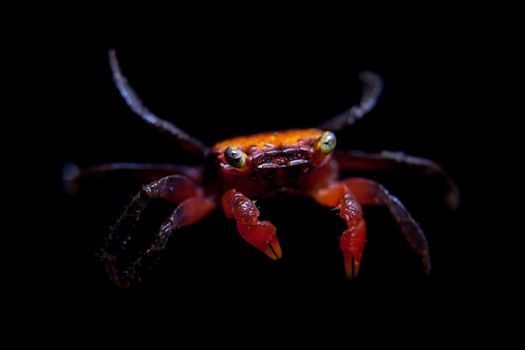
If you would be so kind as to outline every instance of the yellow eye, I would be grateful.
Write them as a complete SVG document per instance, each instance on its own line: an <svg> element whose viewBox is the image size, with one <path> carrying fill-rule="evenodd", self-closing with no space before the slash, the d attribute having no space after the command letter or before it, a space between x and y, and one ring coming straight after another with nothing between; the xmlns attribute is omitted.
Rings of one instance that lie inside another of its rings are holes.
<svg viewBox="0 0 525 350"><path fill-rule="evenodd" d="M246 155L244 152L237 148L229 146L226 150L225 149L224 156L226 160L231 166L239 169L244 167L246 164Z"/></svg>
<svg viewBox="0 0 525 350"><path fill-rule="evenodd" d="M337 142L336 137L334 133L329 131L325 131L321 136L318 142L318 148L321 152L322 153L326 155L334 151Z"/></svg>

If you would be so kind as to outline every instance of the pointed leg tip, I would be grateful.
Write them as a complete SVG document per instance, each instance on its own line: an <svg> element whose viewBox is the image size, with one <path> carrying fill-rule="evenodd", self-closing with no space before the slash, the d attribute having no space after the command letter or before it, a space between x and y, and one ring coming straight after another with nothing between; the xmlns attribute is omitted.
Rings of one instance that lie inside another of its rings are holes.
<svg viewBox="0 0 525 350"><path fill-rule="evenodd" d="M451 192L446 195L446 201L449 208L453 210L457 210L459 208L460 202L460 197L458 192Z"/></svg>
<svg viewBox="0 0 525 350"><path fill-rule="evenodd" d="M62 181L63 187L65 192L69 194L76 194L78 191L77 180L79 176L80 172L79 168L76 164L72 163L68 163L63 166L62 173Z"/></svg>
<svg viewBox="0 0 525 350"><path fill-rule="evenodd" d="M72 163L67 163L63 166L62 171L62 178L64 182L73 181L76 179L80 171L78 166L76 164Z"/></svg>
<svg viewBox="0 0 525 350"><path fill-rule="evenodd" d="M422 256L422 260L424 272L428 275L429 275L432 267L430 255L430 254L427 248L423 254Z"/></svg>
<svg viewBox="0 0 525 350"><path fill-rule="evenodd" d="M424 271L427 276L430 275L431 271L431 267L430 262L424 266Z"/></svg>

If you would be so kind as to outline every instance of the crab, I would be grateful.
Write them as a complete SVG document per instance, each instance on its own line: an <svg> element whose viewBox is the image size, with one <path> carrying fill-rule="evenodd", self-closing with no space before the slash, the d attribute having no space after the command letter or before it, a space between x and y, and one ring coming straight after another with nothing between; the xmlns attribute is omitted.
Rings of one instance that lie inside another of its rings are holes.
<svg viewBox="0 0 525 350"><path fill-rule="evenodd" d="M66 180L70 184L86 177L124 170L132 172L141 178L151 180L133 198L104 240L99 256L110 280L122 288L142 279L144 266L152 264L167 247L171 237L182 228L200 221L220 206L226 217L234 221L242 239L273 260L281 259L282 251L273 223L260 219L261 213L255 202L258 198L269 197L281 192L308 197L325 207L335 209L347 226L339 239L346 275L350 280L359 273L366 237L366 227L362 206L386 206L410 246L421 259L424 272L428 274L431 268L428 242L418 223L414 220L400 200L379 183L361 177L339 178L340 171L413 169L425 175L438 175L444 180L447 203L456 208L459 198L457 188L440 166L431 160L387 151L374 154L357 151L336 152L336 132L354 123L373 109L383 88L382 79L377 74L365 71L358 76L365 86L359 103L316 128L287 130L236 137L221 141L209 148L170 122L157 117L141 101L122 73L114 50L109 50L109 62L116 87L131 110L147 124L169 135L183 150L203 160L200 166L122 163L105 164L69 171ZM145 209L154 200L169 201L177 206L146 244L129 258L128 246L136 237L136 225Z"/></svg>

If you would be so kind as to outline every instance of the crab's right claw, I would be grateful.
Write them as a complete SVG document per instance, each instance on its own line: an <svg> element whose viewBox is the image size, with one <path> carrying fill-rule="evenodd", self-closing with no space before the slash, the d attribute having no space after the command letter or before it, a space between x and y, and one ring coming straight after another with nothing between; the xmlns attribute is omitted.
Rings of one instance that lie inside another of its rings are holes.
<svg viewBox="0 0 525 350"><path fill-rule="evenodd" d="M282 257L282 251L276 235L276 230L274 225L268 221L258 221L260 213L254 202L241 193L236 191L234 188L224 193L222 199L222 203L225 214L228 218L234 218L237 222L237 228L243 239L261 251L273 260L277 260Z"/></svg>
<svg viewBox="0 0 525 350"><path fill-rule="evenodd" d="M282 251L276 235L276 230L274 225L267 221L256 221L258 222L248 224L238 223L237 226L242 238L265 254L273 260L277 260L282 257Z"/></svg>

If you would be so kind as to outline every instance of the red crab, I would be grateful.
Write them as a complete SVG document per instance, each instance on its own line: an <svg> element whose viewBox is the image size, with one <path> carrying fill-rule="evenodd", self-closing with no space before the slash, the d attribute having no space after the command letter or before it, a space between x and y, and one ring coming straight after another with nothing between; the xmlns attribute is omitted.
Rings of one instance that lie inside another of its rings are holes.
<svg viewBox="0 0 525 350"><path fill-rule="evenodd" d="M109 277L114 284L124 287L141 278L141 267L155 259L166 247L172 234L182 227L196 223L220 205L228 218L236 220L237 228L242 238L273 260L281 259L282 253L274 225L268 221L261 221L259 209L253 200L283 192L309 197L326 207L338 209L340 217L346 222L347 228L340 237L340 248L343 254L346 277L351 278L358 274L366 238L366 226L361 205L386 205L410 245L422 260L424 271L428 273L431 267L427 240L421 229L400 201L381 185L369 179L353 177L339 180L339 171L374 170L413 168L424 174L437 174L445 180L448 204L453 207L457 205L458 195L456 187L439 165L430 160L389 152L370 154L358 151L335 152L336 142L335 132L361 118L374 107L382 89L382 79L372 72L362 72L359 77L364 83L364 91L359 105L354 106L315 129L297 129L237 137L222 141L209 148L171 123L156 116L144 106L121 72L115 53L112 49L109 54L110 64L116 86L129 107L148 124L171 136L186 151L204 159L201 166L192 166L118 163L100 165L69 172L66 179L70 184L84 177L119 170L132 170L139 177L155 181L148 184L134 197L105 240L100 256ZM147 248L139 251L130 263L127 259L127 247L134 237L135 224L148 204L152 199L172 202L177 206L148 244Z"/></svg>

